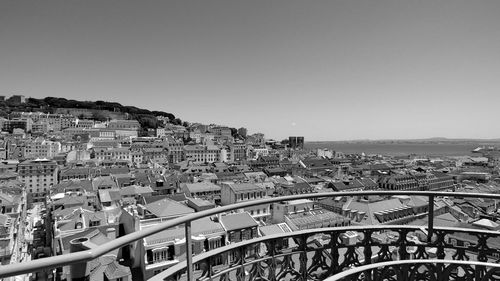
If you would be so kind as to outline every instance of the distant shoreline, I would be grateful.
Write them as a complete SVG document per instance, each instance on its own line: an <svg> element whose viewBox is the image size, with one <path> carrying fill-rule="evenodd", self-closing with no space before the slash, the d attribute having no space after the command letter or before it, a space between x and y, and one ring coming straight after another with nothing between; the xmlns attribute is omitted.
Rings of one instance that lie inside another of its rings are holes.
<svg viewBox="0 0 500 281"><path fill-rule="evenodd" d="M326 141L306 141L305 144L330 144L334 143L343 144L464 144L487 145L500 145L500 139L406 139L408 140L398 139L392 140L348 140Z"/></svg>
<svg viewBox="0 0 500 281"><path fill-rule="evenodd" d="M342 141L320 142L306 142L304 146L306 150L327 149L348 154L362 154L360 153L395 156L409 155L430 156L467 156L478 155L472 151L482 146L490 146L499 147L498 143L490 143L467 141L454 142L430 141L400 141Z"/></svg>

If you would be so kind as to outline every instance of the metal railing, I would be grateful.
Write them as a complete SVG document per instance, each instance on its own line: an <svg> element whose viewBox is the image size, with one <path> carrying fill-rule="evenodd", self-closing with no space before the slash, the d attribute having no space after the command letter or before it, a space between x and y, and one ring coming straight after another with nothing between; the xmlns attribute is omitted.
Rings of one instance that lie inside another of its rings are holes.
<svg viewBox="0 0 500 281"><path fill-rule="evenodd" d="M0 267L0 278L2 278L49 269L90 261L114 250L127 245L151 235L179 225L184 225L186 237L186 268L188 280L194 280L193 273L192 239L191 234L191 222L206 217L239 209L260 205L300 199L312 199L345 196L367 196L376 195L380 196L403 195L410 195L425 196L429 198L428 207L428 213L433 216L434 210L434 198L439 197L484 198L500 200L500 194L459 193L455 192L409 191L358 191L356 192L337 192L306 194L269 198L258 200L249 201L199 212L173 219L145 229L125 235L105 244L89 250L62 255L39 259L24 263L5 265ZM429 219L427 229L428 241L432 238L434 232L433 219Z"/></svg>
<svg viewBox="0 0 500 281"><path fill-rule="evenodd" d="M382 262L373 264L364 265L346 270L323 280L325 281L354 280L358 280L360 275L363 275L364 279L373 280L386 280L388 274L397 276L397 280L419 280L416 275L419 275L418 270L423 267L426 270L422 273L432 277L425 280L451 280L455 279L464 280L498 280L500 273L500 264L496 263L472 261L437 259L428 259L424 260L403 260ZM461 269L463 278L453 278L452 274Z"/></svg>
<svg viewBox="0 0 500 281"><path fill-rule="evenodd" d="M433 256L440 260L468 260L475 256L477 265L488 266L484 261L491 259L497 262L500 255L497 249L488 247L487 239L500 239L500 231L476 230L446 227L436 227L435 233L430 241L420 242L408 238L416 233L422 233L421 227L404 225L381 225L377 226L354 226L319 228L265 236L232 244L196 255L191 262L198 268L194 275L195 279L201 281L224 280L322 280L362 266L371 266L365 270L355 271L351 274L363 272L366 276L368 269L384 266L384 262L399 262L393 259L408 260L409 264L429 263ZM182 261L148 280L153 281L167 280L171 281L182 280L186 270L186 263ZM459 236L464 234L469 235L476 241L466 246L446 242L446 237ZM361 238L352 244L338 239L347 233L351 234L355 233ZM396 234L396 239L385 241L376 240L377 233L389 233ZM294 240L295 247L281 247L284 240ZM431 270L432 274L441 274L445 269L438 270ZM368 272L376 277L388 277L387 274L375 274ZM385 280L382 278L363 278L363 280ZM416 280L411 278L398 278L398 280ZM395 263L384 267L395 267L399 264ZM399 276L410 270L400 270ZM429 253L429 249L435 249L434 254ZM481 270L476 270L479 275L484 275ZM259 253L251 251L255 249L261 249ZM451 280L450 278L440 279L436 280ZM318 238L324 242L319 243Z"/></svg>

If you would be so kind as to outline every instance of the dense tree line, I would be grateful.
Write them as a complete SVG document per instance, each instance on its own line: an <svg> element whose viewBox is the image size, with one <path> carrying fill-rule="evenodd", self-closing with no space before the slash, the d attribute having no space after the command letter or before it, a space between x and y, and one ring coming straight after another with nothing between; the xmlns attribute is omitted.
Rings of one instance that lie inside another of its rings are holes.
<svg viewBox="0 0 500 281"><path fill-rule="evenodd" d="M0 102L0 115L4 116L13 111L25 111L23 112L39 111L49 113L54 113L57 108L75 108L95 110L99 110L125 113L129 114L130 118L138 120L143 128L157 128L159 124L156 116L166 117L173 122L181 124L182 122L179 118L175 118L173 114L161 111L152 111L145 109L138 108L134 106L124 106L117 102L95 101L79 101L70 99L53 97L48 97L41 99L31 98L27 98L24 104L15 103L10 99ZM97 120L101 121L105 121L107 116L102 112L95 112L92 117Z"/></svg>

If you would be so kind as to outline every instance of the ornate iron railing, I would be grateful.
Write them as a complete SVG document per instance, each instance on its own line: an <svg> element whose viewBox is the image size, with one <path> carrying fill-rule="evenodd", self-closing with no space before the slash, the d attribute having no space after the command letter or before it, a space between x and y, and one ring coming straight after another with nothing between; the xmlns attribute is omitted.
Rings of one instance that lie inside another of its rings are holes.
<svg viewBox="0 0 500 281"><path fill-rule="evenodd" d="M486 262L485 258L497 252L496 248L489 247L488 239L496 237L497 233L492 231L472 231L477 238L477 244L471 244L466 247L451 247L445 238L453 232L469 232L471 230L434 228L433 219L429 219L427 227L419 230L427 234L427 245L413 245L411 241L402 238L410 232L417 231L416 227L396 226L373 227L345 228L329 228L303 231L280 236L267 236L227 246L193 257L191 230L191 222L201 218L248 207L278 202L301 199L311 199L344 196L362 196L377 195L381 196L400 195L414 195L427 196L429 200L429 217L434 217L434 197L486 198L500 200L500 194L459 193L419 191L362 191L360 192L340 192L305 194L255 200L208 210L173 219L124 236L90 250L35 260L25 263L5 265L0 267L0 278L7 277L86 262L151 235L178 225L184 225L186 238L186 261L181 263L154 277L155 280L171 277L175 278L184 268L187 280L195 280L194 261L198 277L214 279L214 274L229 276L214 265L208 266L206 262L222 252L241 252L230 257L221 264L225 271L234 271L241 278L247 279L254 275L257 280L263 270L278 270L277 274L282 274L279 270L304 278L325 278L338 272L350 262L355 262L347 267L385 260L391 247L398 247L397 254L401 259L412 258L406 255L405 247L416 247L414 255L420 259L429 258L429 248L436 248L437 257L442 258L442 249L454 249L457 261L471 255L477 255L476 260L480 262ZM393 244L377 244L371 235L378 231L383 231L387 227L399 235L399 240ZM356 231L363 239L352 245L343 245L337 238L344 231ZM316 249L306 242L313 236L323 233L328 244L322 244ZM290 250L291 256L285 252L286 248L276 246L277 240L286 238L298 246ZM240 253L251 244L262 245L262 255L256 255L257 251L250 251L254 256L250 257ZM345 249L344 261L335 251L328 253L332 246ZM360 251L356 249L362 249L363 256L372 258L359 260ZM324 260L338 260L339 265ZM286 265L293 264L302 266L298 268ZM374 253L381 256L377 259L373 259ZM268 266L269 260L276 262L276 267L272 262ZM259 280L268 280L267 276ZM237 273L238 268L242 271Z"/></svg>
<svg viewBox="0 0 500 281"><path fill-rule="evenodd" d="M499 249L488 244L488 240L500 240L500 232L496 231L436 227L430 241L416 237L425 237L424 230L416 226L351 226L342 227L314 229L261 237L223 247L193 257L194 268L193 277L198 280L323 280L352 268L383 262L405 260L413 261L434 259L457 261L477 261L482 268L464 267L466 277L474 276L477 281L486 275L486 261L500 262ZM372 280L419 280L423 276L437 274L448 278L439 280L459 280L460 274L452 267L438 267L431 265L414 266L404 270L405 264L399 265L390 263L378 271L361 271L349 276L355 279ZM181 280L185 278L186 264L182 263L172 267L150 279L154 281L161 280ZM382 234L390 234L392 238L384 239ZM453 242L461 239L466 243L457 243ZM282 247L287 244L294 246ZM419 272L420 268L426 270Z"/></svg>
<svg viewBox="0 0 500 281"><path fill-rule="evenodd" d="M381 280L466 280L487 281L500 280L500 264L474 261L452 260L428 259L430 260L404 260L383 262L361 266L349 269L326 279L323 281L354 280L371 280L376 281Z"/></svg>

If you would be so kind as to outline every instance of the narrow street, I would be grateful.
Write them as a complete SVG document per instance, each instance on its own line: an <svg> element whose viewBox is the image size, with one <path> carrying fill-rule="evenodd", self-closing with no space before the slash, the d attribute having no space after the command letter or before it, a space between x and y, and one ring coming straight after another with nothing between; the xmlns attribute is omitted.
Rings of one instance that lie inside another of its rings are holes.
<svg viewBox="0 0 500 281"><path fill-rule="evenodd" d="M10 264L18 263L22 263L31 261L31 256L29 244L33 241L33 231L34 227L39 220L41 220L40 213L41 208L40 205L34 205L32 209L28 210L26 202L22 207L21 213L17 221L16 238L14 242L12 256ZM13 281L17 281L22 280L26 281L30 280L31 273L23 275L12 277L6 280Z"/></svg>

